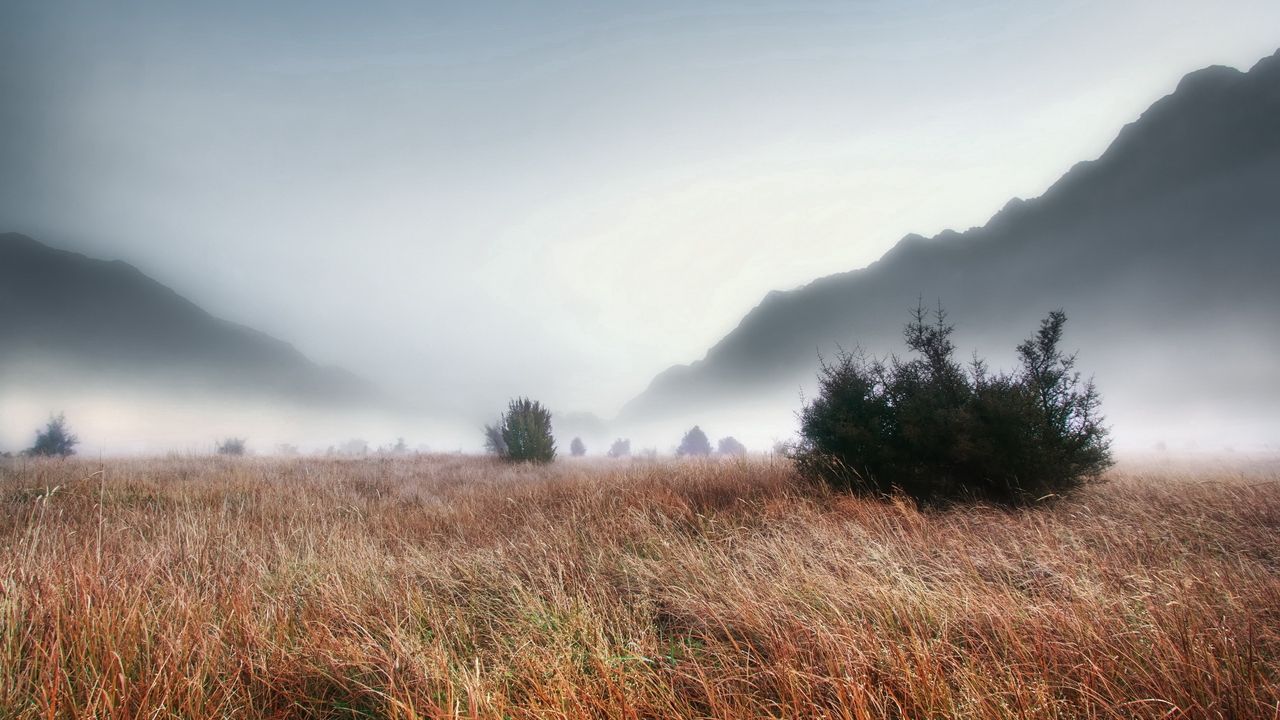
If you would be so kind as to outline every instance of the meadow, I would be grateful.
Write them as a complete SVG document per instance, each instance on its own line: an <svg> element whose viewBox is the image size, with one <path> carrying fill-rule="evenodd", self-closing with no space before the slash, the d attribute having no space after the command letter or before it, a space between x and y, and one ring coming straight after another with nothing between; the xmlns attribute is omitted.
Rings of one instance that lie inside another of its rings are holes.
<svg viewBox="0 0 1280 720"><path fill-rule="evenodd" d="M921 511L905 500L856 498L803 483L785 458L732 461L561 460L549 466L510 465L471 456L362 459L180 457L97 461L14 459L0 466L0 718L748 718L1280 718L1280 463L1192 465L1122 463L1101 485L1024 510L977 506Z"/></svg>

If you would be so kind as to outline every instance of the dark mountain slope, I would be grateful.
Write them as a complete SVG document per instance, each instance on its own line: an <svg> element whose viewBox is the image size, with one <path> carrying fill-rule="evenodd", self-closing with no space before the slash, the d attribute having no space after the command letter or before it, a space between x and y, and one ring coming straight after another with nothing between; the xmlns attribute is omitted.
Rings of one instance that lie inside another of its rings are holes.
<svg viewBox="0 0 1280 720"><path fill-rule="evenodd" d="M900 326L918 298L943 301L958 324L963 348L978 347L985 353L1007 352L1050 309L1064 306L1071 318L1068 341L1082 350L1082 364L1096 370L1108 398L1135 403L1166 402L1172 392L1188 402L1280 404L1280 383L1266 359L1280 349L1280 290L1280 52L1245 72L1215 66L1186 75L1173 93L1157 102L1120 133L1099 160L1079 163L1037 200L1013 200L985 226L960 233L948 231L930 239L909 235L877 262L863 269L826 277L794 291L772 293L698 363L668 369L622 411L628 421L691 416L727 402L767 396L795 398L797 383L812 377L818 352L856 345L878 354L901 348Z"/></svg>
<svg viewBox="0 0 1280 720"><path fill-rule="evenodd" d="M372 397L368 385L345 371L317 366L290 345L255 330L216 318L125 262L97 260L46 246L28 237L11 233L0 235L0 367L2 382L61 383L114 387L122 383L151 389L207 391L323 402L360 400Z"/></svg>

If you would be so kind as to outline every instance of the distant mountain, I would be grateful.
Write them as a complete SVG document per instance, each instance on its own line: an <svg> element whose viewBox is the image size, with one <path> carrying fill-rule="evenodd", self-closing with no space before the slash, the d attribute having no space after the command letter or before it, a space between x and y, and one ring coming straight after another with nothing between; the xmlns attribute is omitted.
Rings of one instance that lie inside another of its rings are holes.
<svg viewBox="0 0 1280 720"><path fill-rule="evenodd" d="M49 247L23 234L0 234L0 383L73 385L89 388L144 388L151 391L209 393L324 403L363 401L374 397L371 385L345 371L316 365L289 344L249 328L219 319L124 262L98 260Z"/></svg>
<svg viewBox="0 0 1280 720"><path fill-rule="evenodd" d="M1280 54L1276 53L1245 73L1223 66L1194 71L1120 133L1100 159L1076 165L1037 200L1013 200L983 227L933 236L908 235L878 261L863 269L825 277L793 291L771 293L697 363L667 369L623 409L621 420L689 419L730 402L785 397L795 404L799 383L812 379L819 353L857 346L876 354L902 350L901 329L910 306L942 300L957 325L962 348L1010 358L1012 346L1050 309L1064 307L1069 315L1067 344L1079 348L1082 368L1095 370L1108 405L1172 409L1241 407L1280 416L1280 143Z"/></svg>

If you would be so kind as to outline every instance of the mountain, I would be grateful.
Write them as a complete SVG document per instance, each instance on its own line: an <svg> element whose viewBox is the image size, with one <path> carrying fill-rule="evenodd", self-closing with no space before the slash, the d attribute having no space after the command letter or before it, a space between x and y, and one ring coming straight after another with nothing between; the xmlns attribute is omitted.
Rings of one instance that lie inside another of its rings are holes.
<svg viewBox="0 0 1280 720"><path fill-rule="evenodd" d="M1080 350L1081 367L1095 371L1108 405L1127 415L1135 407L1280 416L1280 382L1274 361L1280 348L1280 281L1280 51L1245 72L1217 65L1192 73L1121 132L1099 159L1077 164L1038 199L1011 201L983 227L926 238L909 234L878 261L862 269L824 277L791 292L772 292L698 362L665 370L621 411L622 420L689 419L733 403L770 398L797 404L797 387L814 376L819 354L856 346L877 355L902 350L901 327L918 301L945 303L966 354L971 348L1007 361L1015 342L1030 333L1047 310L1063 307L1068 313L1067 342Z"/></svg>
<svg viewBox="0 0 1280 720"><path fill-rule="evenodd" d="M344 403L371 399L374 391L366 382L343 370L316 365L289 344L249 328L219 319L124 262L99 260L48 247L23 234L0 234L0 378L4 382L116 389L126 387L166 392L199 393L323 403Z"/></svg>

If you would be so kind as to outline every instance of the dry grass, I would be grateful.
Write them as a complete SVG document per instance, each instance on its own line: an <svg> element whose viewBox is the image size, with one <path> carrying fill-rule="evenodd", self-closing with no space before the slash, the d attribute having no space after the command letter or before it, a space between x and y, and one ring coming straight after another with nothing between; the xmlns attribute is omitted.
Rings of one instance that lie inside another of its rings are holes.
<svg viewBox="0 0 1280 720"><path fill-rule="evenodd" d="M312 717L472 717L1211 718L1280 718L1280 475L1274 467L1240 472L1118 472L1110 483L1049 507L1012 513L986 507L922 513L905 504L854 499L797 485L786 463L560 463L544 469L503 467L481 459L436 457L369 461L180 458L140 461L16 463L0 470L0 716L17 718Z"/></svg>

